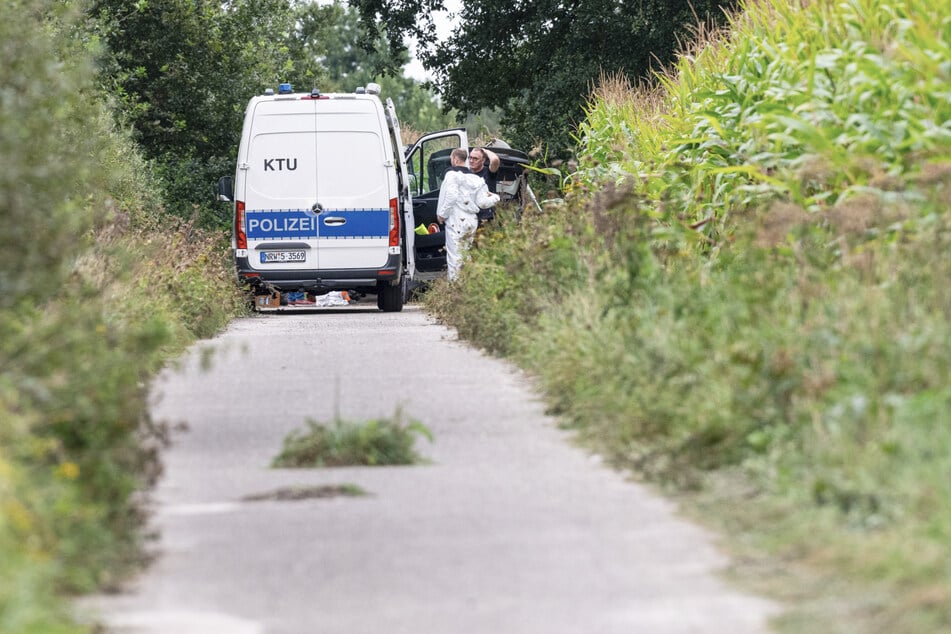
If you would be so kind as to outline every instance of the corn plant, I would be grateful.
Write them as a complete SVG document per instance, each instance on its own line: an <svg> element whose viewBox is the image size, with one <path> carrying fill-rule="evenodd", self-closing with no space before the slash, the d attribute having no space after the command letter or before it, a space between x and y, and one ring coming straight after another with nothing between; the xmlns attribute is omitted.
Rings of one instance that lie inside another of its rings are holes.
<svg viewBox="0 0 951 634"><path fill-rule="evenodd" d="M724 31L711 34L683 56L675 67L657 75L660 94L630 90L627 101L609 96L618 92L617 80L601 81L606 88L593 95L578 134L581 168L574 180L591 188L608 179L616 183L629 179L636 192L654 201L664 223L682 223L713 237L732 224L731 216L772 199L790 201L814 213L865 192L897 190L925 164L946 159L951 149L951 81L947 60L951 58L951 3L919 0L853 0L839 4L763 0L746 2ZM643 107L649 94L652 108Z"/></svg>

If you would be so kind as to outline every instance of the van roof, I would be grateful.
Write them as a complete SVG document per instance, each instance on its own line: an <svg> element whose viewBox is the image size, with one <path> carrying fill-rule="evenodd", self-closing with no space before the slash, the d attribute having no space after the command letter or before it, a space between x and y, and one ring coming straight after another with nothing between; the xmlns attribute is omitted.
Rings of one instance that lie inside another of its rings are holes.
<svg viewBox="0 0 951 634"><path fill-rule="evenodd" d="M354 98L358 96L368 96L378 98L381 90L379 84L371 82L364 86L360 86L352 93L330 93L322 94L316 86L310 93L294 93L291 84L285 83L280 84L276 95L272 87L265 89L263 96L278 99L308 99L349 98Z"/></svg>

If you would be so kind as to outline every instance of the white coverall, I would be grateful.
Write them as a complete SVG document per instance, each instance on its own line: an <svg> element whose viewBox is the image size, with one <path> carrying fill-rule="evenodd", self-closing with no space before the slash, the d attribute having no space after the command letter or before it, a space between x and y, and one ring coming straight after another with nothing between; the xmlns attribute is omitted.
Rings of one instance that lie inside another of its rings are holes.
<svg viewBox="0 0 951 634"><path fill-rule="evenodd" d="M437 216L445 222L448 276L450 280L455 279L459 272L464 254L471 244L478 224L477 214L480 208L486 208L496 205L499 201L499 196L488 191L488 187L482 178L469 172L453 169L446 173L440 191L437 207Z"/></svg>

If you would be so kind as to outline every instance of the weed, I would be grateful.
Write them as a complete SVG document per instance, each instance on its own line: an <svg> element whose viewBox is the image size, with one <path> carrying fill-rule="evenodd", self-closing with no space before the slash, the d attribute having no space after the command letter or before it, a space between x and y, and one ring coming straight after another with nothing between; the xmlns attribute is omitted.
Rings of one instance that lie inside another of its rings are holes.
<svg viewBox="0 0 951 634"><path fill-rule="evenodd" d="M402 410L398 408L391 418L374 419L361 423L350 422L337 417L329 424L322 424L307 418L305 429L292 431L285 440L281 452L272 462L272 466L278 468L309 468L318 467L407 465L420 462L422 458L413 447L417 436L422 436L432 442L432 434L423 424L416 420L404 421Z"/></svg>

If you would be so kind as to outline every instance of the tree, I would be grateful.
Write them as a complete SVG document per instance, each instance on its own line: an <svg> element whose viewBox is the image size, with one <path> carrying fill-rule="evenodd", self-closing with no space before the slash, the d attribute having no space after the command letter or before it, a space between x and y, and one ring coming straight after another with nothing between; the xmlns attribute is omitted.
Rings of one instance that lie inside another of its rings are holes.
<svg viewBox="0 0 951 634"><path fill-rule="evenodd" d="M718 22L724 18L723 10L736 6L736 0L524 0L520 2L484 0L463 4L459 24L449 41L437 42L430 14L443 8L443 0L350 0L358 8L370 34L380 34L384 23L391 47L398 48L407 34L420 41L422 63L435 76L434 85L446 106L467 114L487 107L500 109L511 140L524 147L544 144L554 156L570 152L572 130L583 118L585 101L601 74L620 74L635 82L650 77L650 72L672 61L679 47L699 21Z"/></svg>
<svg viewBox="0 0 951 634"><path fill-rule="evenodd" d="M108 49L101 60L101 81L116 98L120 120L130 125L143 154L149 159L165 193L166 210L189 218L196 210L205 225L225 225L228 221L227 209L213 202L213 182L233 169L245 107L250 97L287 79L302 84L318 85L323 74L315 56L302 53L296 31L296 12L293 0L137 0L92 0L89 11L92 28Z"/></svg>
<svg viewBox="0 0 951 634"><path fill-rule="evenodd" d="M293 74L315 81L319 73L316 64L307 67L305 59L292 59L289 44L294 27L294 14L290 0L233 0L225 3L206 0L94 0L91 10L99 34L110 50L103 64L105 78L119 98L123 114L135 129L136 137L148 157L170 154L204 157L230 154L237 141L247 99Z"/></svg>
<svg viewBox="0 0 951 634"><path fill-rule="evenodd" d="M116 98L120 119L133 127L135 137L161 183L168 211L190 217L196 210L205 225L228 225L229 210L213 202L212 189L217 178L233 170L246 103L251 96L287 80L298 90L349 90L373 80L380 82L412 124L426 126L445 117L431 93L403 76L376 79L370 68L383 65L382 59L401 67L408 59L405 49L391 54L384 39L378 39L379 48L368 55L360 45L366 35L353 12L338 3L323 5L302 0L90 0L91 27L108 49L101 61L101 81Z"/></svg>
<svg viewBox="0 0 951 634"><path fill-rule="evenodd" d="M322 91L348 92L372 82L380 84L382 96L392 98L402 122L416 131L429 131L450 127L453 123L453 115L443 112L441 104L432 91L413 79L405 76L402 72L409 60L407 49L393 50L387 38L380 36L371 41L357 11L336 2L322 7L315 4L303 7L299 22L299 29L304 38L313 42L311 49L316 50L316 42L320 43L320 63L326 69L328 81ZM364 46L368 43L372 44L369 50ZM393 71L386 73L388 67Z"/></svg>

